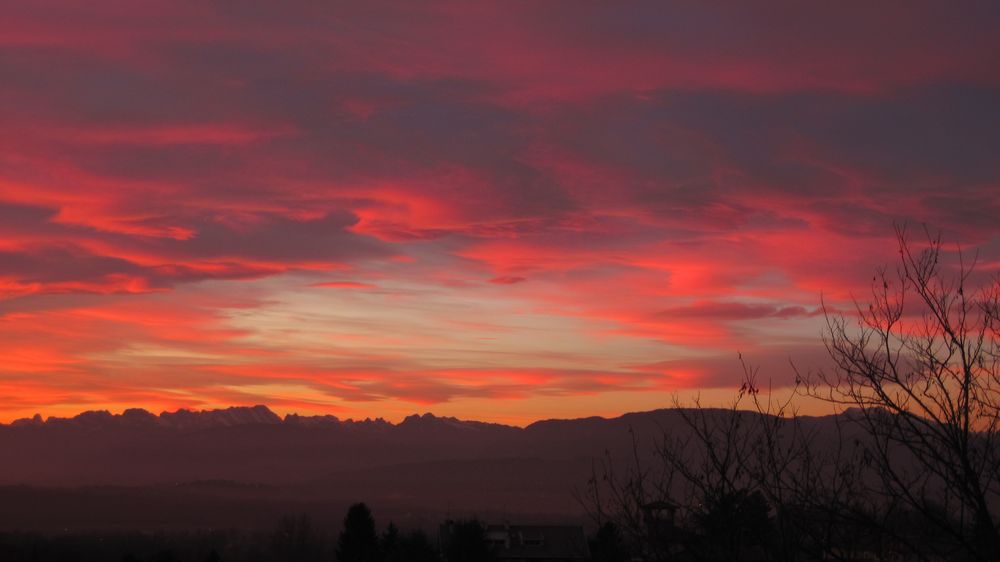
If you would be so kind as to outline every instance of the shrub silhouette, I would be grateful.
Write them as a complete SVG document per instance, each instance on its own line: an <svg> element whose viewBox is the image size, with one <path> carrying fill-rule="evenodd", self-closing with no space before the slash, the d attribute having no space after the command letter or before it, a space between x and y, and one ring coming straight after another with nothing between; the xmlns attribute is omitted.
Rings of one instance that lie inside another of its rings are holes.
<svg viewBox="0 0 1000 562"><path fill-rule="evenodd" d="M631 558L620 531L619 527L609 520L599 527L595 534L589 541L589 545L593 562L627 562Z"/></svg>
<svg viewBox="0 0 1000 562"><path fill-rule="evenodd" d="M383 562L435 562L439 560L438 554L435 548L431 543L426 534L419 530L406 534L401 534L396 526L390 523L381 540L380 550Z"/></svg>
<svg viewBox="0 0 1000 562"><path fill-rule="evenodd" d="M488 562L495 559L487 541L484 524L474 517L473 519L455 522L451 525L450 532L445 549L445 557L448 562Z"/></svg>

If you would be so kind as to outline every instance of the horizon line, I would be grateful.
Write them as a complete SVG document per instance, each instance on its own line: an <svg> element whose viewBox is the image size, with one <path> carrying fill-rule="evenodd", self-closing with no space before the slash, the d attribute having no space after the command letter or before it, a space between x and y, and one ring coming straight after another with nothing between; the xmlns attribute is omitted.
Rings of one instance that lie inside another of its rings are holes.
<svg viewBox="0 0 1000 562"><path fill-rule="evenodd" d="M234 411L250 411L262 409L276 418L276 423L287 423L290 418L326 419L336 423L375 423L380 422L398 427L411 418L428 418L517 428L522 429L538 423L565 421L577 421L590 419L613 420L632 415L638 415L671 410L679 410L732 411L732 407L676 406L622 412L616 415L593 415L574 417L558 417L540 418L524 424L498 422L444 415L440 415L430 411L414 412L394 421L381 416L360 418L350 417L342 418L334 414L302 414L291 411L280 413L264 403L253 405L235 405L217 408L196 409L180 407L175 410L163 410L158 413L142 407L129 407L116 411L105 408L81 411L71 416L44 416L39 412L30 417L15 418L7 422L0 421L0 427L11 427L25 425L46 424L52 421L72 421L88 414L104 414L112 418L121 418L130 412L145 414L158 419L165 416L189 414L199 415ZM785 416L802 418L827 417L837 415L844 412L831 412L823 415L803 415ZM769 415L751 408L736 408L735 411Z"/></svg>

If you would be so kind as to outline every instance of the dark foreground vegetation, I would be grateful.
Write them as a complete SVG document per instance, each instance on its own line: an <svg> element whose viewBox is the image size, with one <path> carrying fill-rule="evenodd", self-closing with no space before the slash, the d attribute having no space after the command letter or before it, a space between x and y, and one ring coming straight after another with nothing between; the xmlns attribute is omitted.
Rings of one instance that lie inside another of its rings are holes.
<svg viewBox="0 0 1000 562"><path fill-rule="evenodd" d="M656 450L656 462L643 462L638 440L634 462L624 467L611 459L598 467L580 497L605 535L620 536L632 556L647 560L853 560L1000 561L1000 280L976 272L974 256L945 250L936 236L914 243L898 229L900 260L896 268L879 270L873 279L871 296L847 311L825 310L827 323L823 339L833 366L817 372L798 372L795 393L780 399L764 390L755 369L744 362L745 382L730 410L679 409L683 427L664 428ZM843 412L834 428L820 432L796 411L801 400L825 402Z"/></svg>
<svg viewBox="0 0 1000 562"><path fill-rule="evenodd" d="M390 523L383 532L377 533L374 519L365 504L355 504L349 511L339 532L317 527L307 515L283 517L271 532L213 531L160 534L148 533L95 533L60 535L56 534L14 533L0 534L0 560L7 562L246 562L329 562L335 561L398 562L406 561L419 562L440 560L436 541L420 530L403 532Z"/></svg>
<svg viewBox="0 0 1000 562"><path fill-rule="evenodd" d="M488 562L505 559L502 546L490 541L489 529L510 529L509 525L489 526L475 518L456 521L446 520L432 537L422 530L402 531L391 522L378 533L375 520L366 504L358 503L349 508L339 532L330 532L314 525L308 516L283 517L269 533L251 533L235 531L215 531L165 534L136 533L51 535L27 533L0 533L0 560L7 562L363 562ZM586 541L574 545L565 559L555 548L557 558L545 557L554 550L540 535L536 550L541 559L589 560ZM559 526L538 527L560 530ZM547 538L557 538L554 533Z"/></svg>

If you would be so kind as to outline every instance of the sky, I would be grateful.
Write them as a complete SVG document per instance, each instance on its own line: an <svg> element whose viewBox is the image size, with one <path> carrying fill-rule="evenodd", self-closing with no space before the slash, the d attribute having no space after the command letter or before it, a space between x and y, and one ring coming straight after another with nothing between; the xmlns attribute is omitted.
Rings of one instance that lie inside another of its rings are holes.
<svg viewBox="0 0 1000 562"><path fill-rule="evenodd" d="M0 5L0 420L141 407L154 411L266 404L278 412L397 419L416 411L519 424L542 418L605 415L669 406L673 396L723 401L741 384L740 352L777 389L792 384L790 361L805 368L823 363L821 298L836 311L865 293L874 269L895 258L894 223L940 230L949 246L980 254L980 272L1000 272L1000 6L992 1L717 2L661 0L642 2L130 1L10 0Z"/></svg>

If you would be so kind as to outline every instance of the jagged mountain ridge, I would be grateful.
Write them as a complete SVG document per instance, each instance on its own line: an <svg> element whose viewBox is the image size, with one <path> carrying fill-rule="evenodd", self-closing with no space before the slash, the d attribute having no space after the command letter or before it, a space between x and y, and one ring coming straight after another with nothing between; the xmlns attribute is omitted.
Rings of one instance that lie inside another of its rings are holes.
<svg viewBox="0 0 1000 562"><path fill-rule="evenodd" d="M326 427L364 425L371 427L383 427L404 426L411 427L444 424L462 428L502 427L511 428L502 424L462 420L452 417L440 417L429 413L409 415L397 425L381 418L358 420L348 419L342 420L332 415L305 416L293 413L280 417L263 404L249 407L240 406L221 409L197 411L182 409L172 412L161 412L159 416L141 408L129 408L118 415L105 410L95 410L83 412L70 418L52 417L45 419L38 413L33 417L14 420L6 427L19 428L69 427L88 428L150 428L155 427L186 430L247 425L277 425L284 424L305 427Z"/></svg>
<svg viewBox="0 0 1000 562"><path fill-rule="evenodd" d="M469 470L488 471L490 465L518 459L541 465L578 467L569 473L549 481L584 482L592 464L609 453L618 460L632 458L633 434L640 439L643 450L652 451L664 428L684 428L677 409L632 413L613 418L594 417L565 420L542 420L523 427L414 414L395 424L382 419L340 420L333 416L276 415L264 405L197 412L183 410L156 414L134 408L116 415L105 411L87 412L71 418L28 419L0 426L0 485L152 485L211 480L225 480L281 486L313 485L349 487L374 469L434 464L455 467L454 473L428 471L426 477L439 479L435 486L466 477ZM523 473L498 476L516 482L530 479L538 483L540 472L517 463ZM332 474L345 475L334 484ZM399 468L401 475L412 469Z"/></svg>
<svg viewBox="0 0 1000 562"><path fill-rule="evenodd" d="M631 462L634 436L650 460L664 432L686 428L677 409L630 413L618 417L542 420L524 427L461 420L427 414L410 416L396 424L383 420L340 420L333 416L279 416L261 405L204 412L169 412L158 415L135 409L116 414L89 411L71 418L31 419L0 426L0 502L19 506L11 525L42 528L53 524L52 513L64 513L57 527L88 526L132 527L174 525L268 525L277 514L304 511L329 515L331 505L343 507L360 499L405 517L425 517L434 522L457 513L580 516L580 506L572 491L587 483L595 464L609 458ZM832 416L806 419L822 433L836 421ZM206 512L205 520L190 518L191 511Z"/></svg>
<svg viewBox="0 0 1000 562"><path fill-rule="evenodd" d="M628 434L629 424L654 429L654 417L669 425L672 414L667 410L609 419L599 418L539 421L524 428L423 414L413 415L395 424L382 419L340 420L333 416L278 416L263 405L197 412L183 411L155 414L134 408L117 415L104 411L86 412L71 418L28 419L0 426L0 449L5 457L0 466L0 484L69 485L138 485L218 479L282 485L318 480L332 473L414 463L522 458L549 460L592 459L631 441Z"/></svg>

